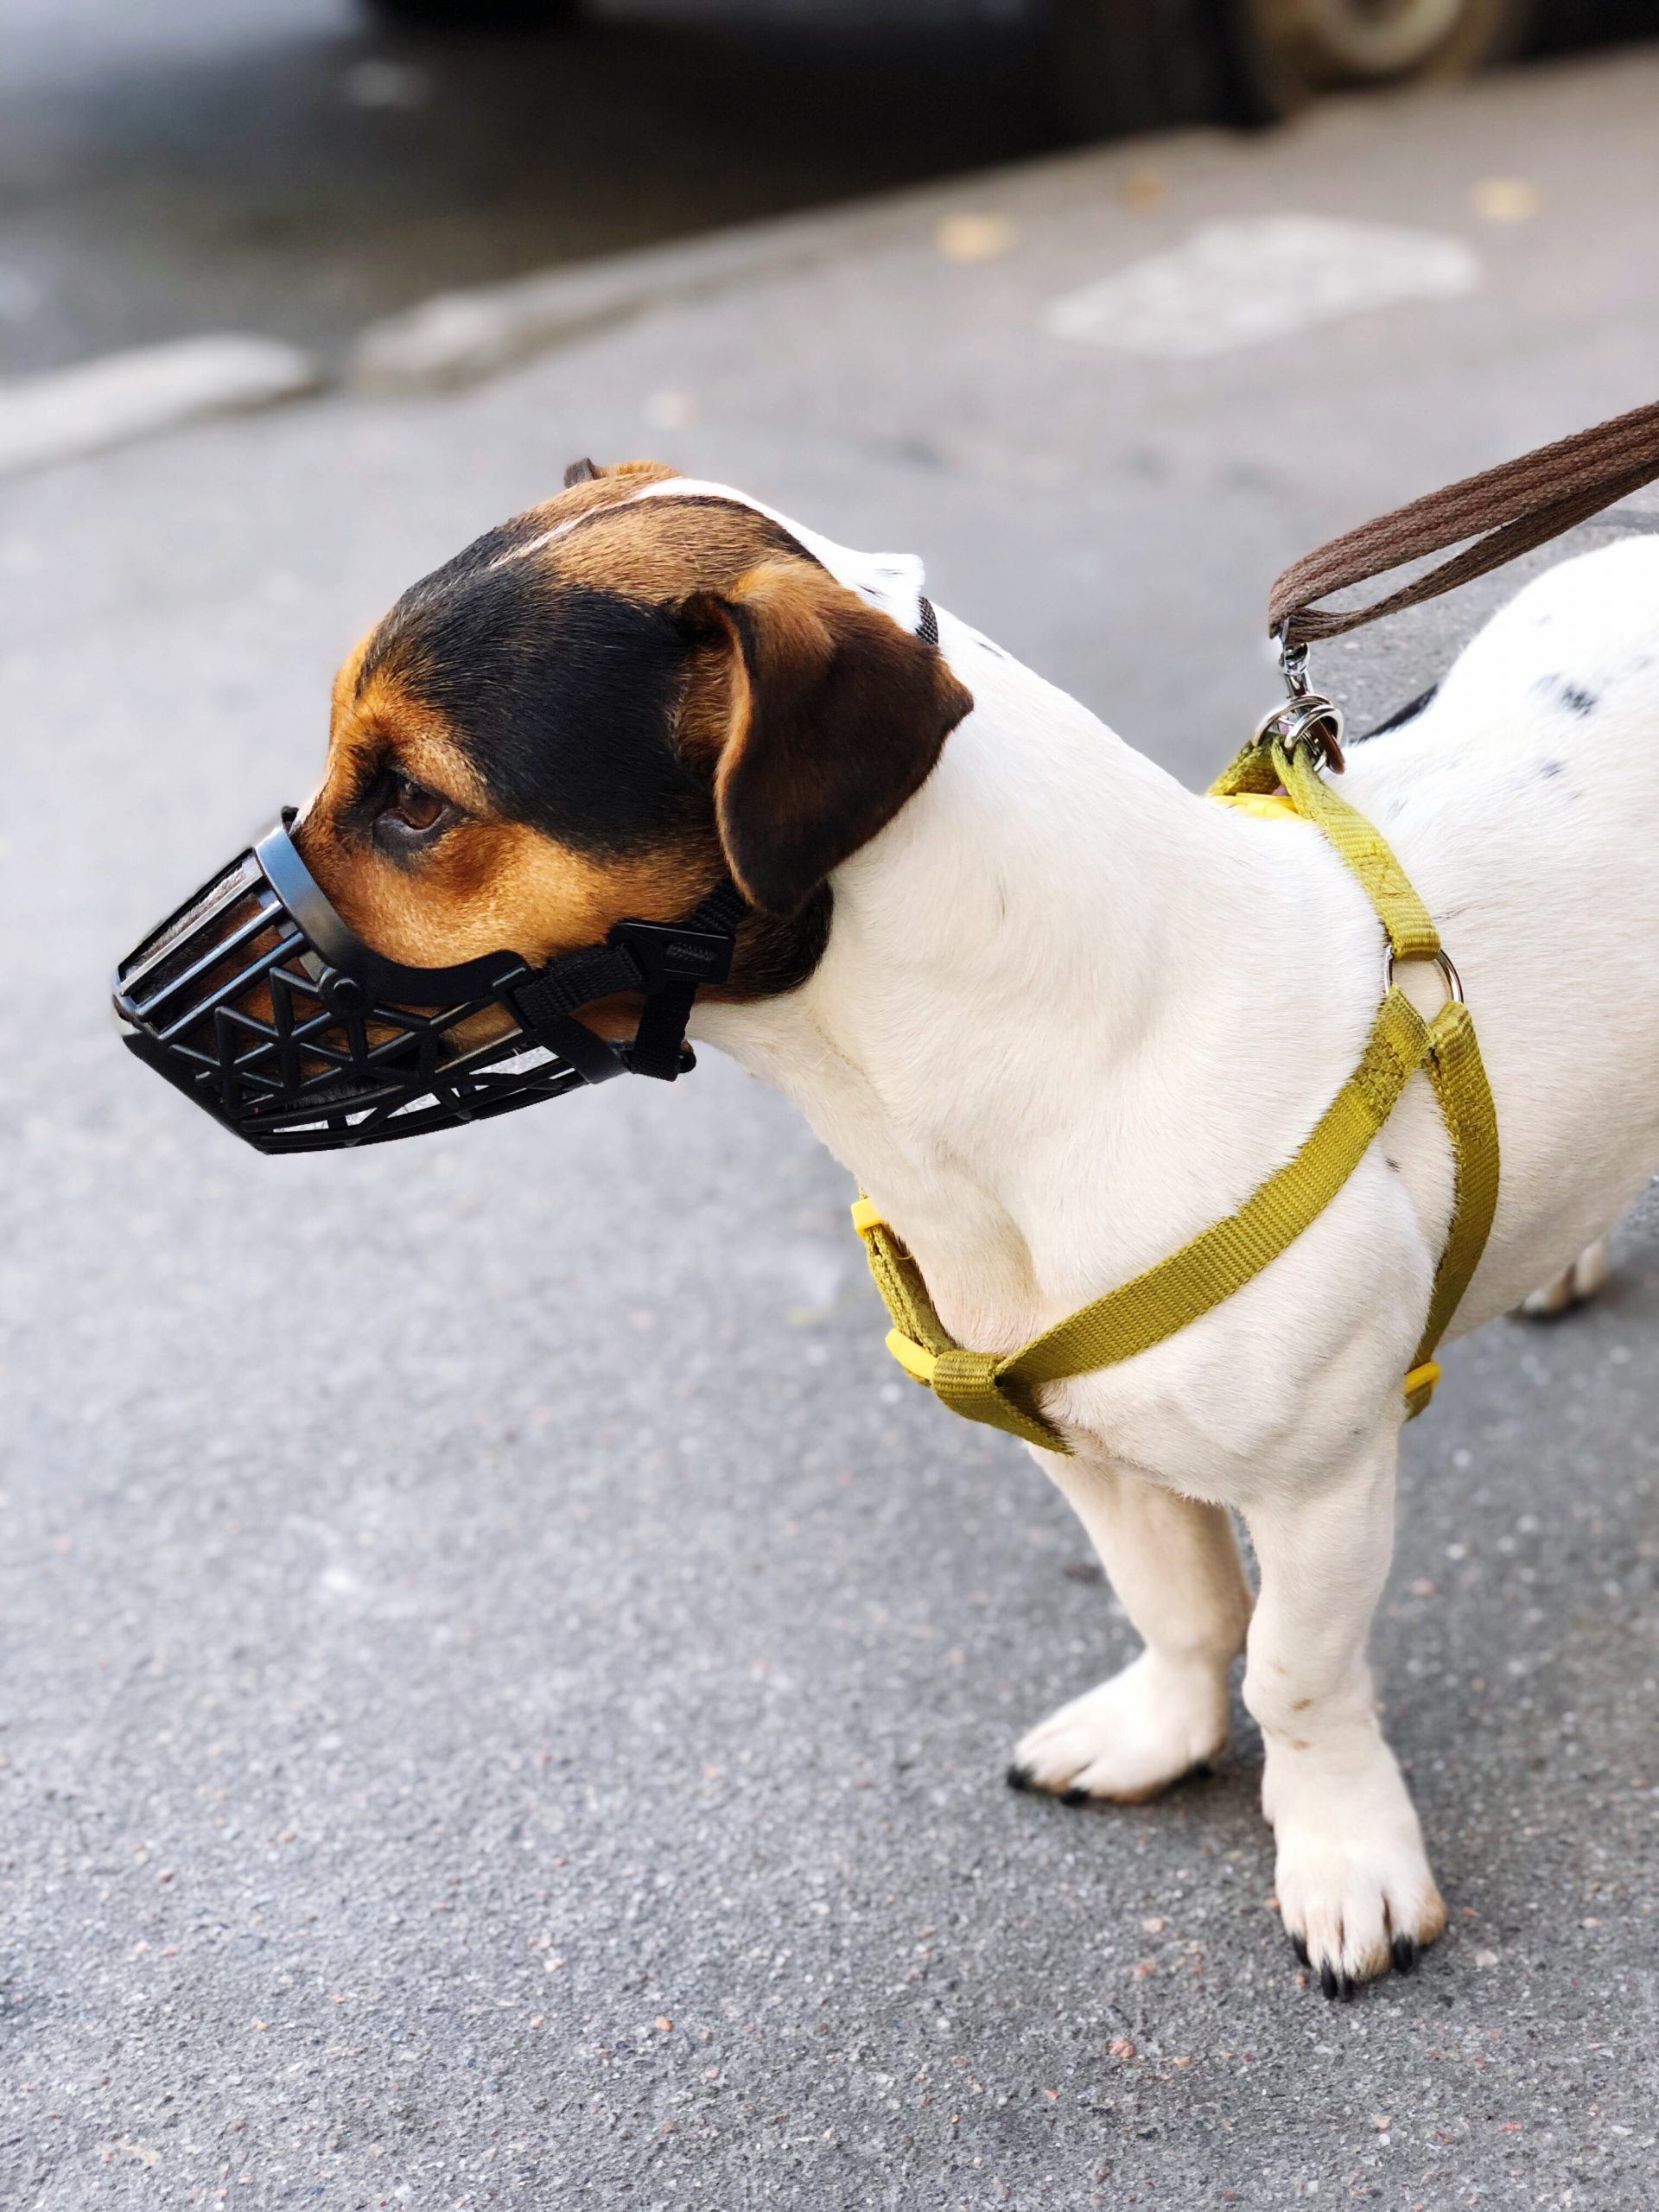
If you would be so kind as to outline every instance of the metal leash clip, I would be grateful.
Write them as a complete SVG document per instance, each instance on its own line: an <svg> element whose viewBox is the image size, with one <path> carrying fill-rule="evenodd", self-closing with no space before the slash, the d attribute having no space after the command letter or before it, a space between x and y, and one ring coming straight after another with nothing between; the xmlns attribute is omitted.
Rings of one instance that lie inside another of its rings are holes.
<svg viewBox="0 0 1659 2212"><path fill-rule="evenodd" d="M1344 726L1343 712L1328 696L1308 689L1307 674L1308 645L1304 642L1293 645L1287 642L1287 624L1281 624L1277 633L1279 661L1287 688L1287 699L1264 715L1255 728L1253 742L1262 746L1306 747L1315 766L1339 775L1345 766L1341 742Z"/></svg>

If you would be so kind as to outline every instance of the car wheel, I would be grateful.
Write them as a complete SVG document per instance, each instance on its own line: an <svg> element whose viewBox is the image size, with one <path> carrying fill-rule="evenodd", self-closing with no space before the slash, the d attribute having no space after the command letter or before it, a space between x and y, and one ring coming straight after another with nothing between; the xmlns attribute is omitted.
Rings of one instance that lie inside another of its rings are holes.
<svg viewBox="0 0 1659 2212"><path fill-rule="evenodd" d="M1524 41L1535 14L1535 0L1227 0L1221 26L1238 100L1245 119L1269 120L1294 111L1324 92L1373 88L1463 74L1514 53Z"/></svg>
<svg viewBox="0 0 1659 2212"><path fill-rule="evenodd" d="M1116 133L1208 121L1266 122L1290 114L1325 91L1379 86L1464 73L1516 50L1532 22L1536 0L1050 0L1052 41L1061 99L1077 127L1090 134Z"/></svg>
<svg viewBox="0 0 1659 2212"><path fill-rule="evenodd" d="M382 21L398 27L448 31L555 29L571 22L581 13L581 0L365 0L370 12Z"/></svg>

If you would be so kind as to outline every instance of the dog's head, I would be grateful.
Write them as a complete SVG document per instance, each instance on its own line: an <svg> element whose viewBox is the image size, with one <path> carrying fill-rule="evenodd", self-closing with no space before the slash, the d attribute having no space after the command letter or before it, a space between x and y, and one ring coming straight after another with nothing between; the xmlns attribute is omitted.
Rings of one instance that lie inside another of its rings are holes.
<svg viewBox="0 0 1659 2212"><path fill-rule="evenodd" d="M887 823L929 775L946 736L973 703L936 650L836 580L779 522L737 500L674 489L673 472L645 462L602 471L575 465L560 496L487 534L408 591L351 655L336 678L327 772L296 833L308 863L347 923L379 951L409 965L440 966L506 946L532 962L598 940L622 918L672 920L690 912L728 870L757 912L741 939L734 987L745 993L788 988L811 969L827 930L826 877Z"/></svg>

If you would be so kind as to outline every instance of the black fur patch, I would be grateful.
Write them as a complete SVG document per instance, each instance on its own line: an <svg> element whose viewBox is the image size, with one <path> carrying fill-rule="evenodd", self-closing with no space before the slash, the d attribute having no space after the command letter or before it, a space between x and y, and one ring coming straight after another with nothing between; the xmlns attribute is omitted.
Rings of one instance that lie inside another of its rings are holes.
<svg viewBox="0 0 1659 2212"><path fill-rule="evenodd" d="M531 558L498 565L545 526L535 517L510 522L486 534L402 595L375 635L358 677L358 691L383 672L441 716L502 812L594 857L619 856L700 832L715 846L712 795L683 762L672 734L692 645L668 611L549 579ZM739 996L767 998L795 989L814 972L828 941L833 899L823 885L799 914L787 920L755 913L741 925L730 987Z"/></svg>
<svg viewBox="0 0 1659 2212"><path fill-rule="evenodd" d="M378 672L395 677L410 697L433 709L503 812L576 850L601 858L638 852L711 819L709 796L680 757L671 738L690 649L669 613L619 595L550 581L532 558L499 563L526 534L522 524L505 524L407 591L388 615L365 660L360 684Z"/></svg>
<svg viewBox="0 0 1659 2212"><path fill-rule="evenodd" d="M1586 717L1594 711L1599 703L1599 696L1573 683L1559 673L1551 673L1536 678L1532 688L1536 692L1552 699L1576 716Z"/></svg>
<svg viewBox="0 0 1659 2212"><path fill-rule="evenodd" d="M787 919L756 913L745 921L740 931L731 979L732 991L743 997L766 998L785 995L803 984L815 970L827 946L833 912L833 896L828 884L818 887L799 914Z"/></svg>

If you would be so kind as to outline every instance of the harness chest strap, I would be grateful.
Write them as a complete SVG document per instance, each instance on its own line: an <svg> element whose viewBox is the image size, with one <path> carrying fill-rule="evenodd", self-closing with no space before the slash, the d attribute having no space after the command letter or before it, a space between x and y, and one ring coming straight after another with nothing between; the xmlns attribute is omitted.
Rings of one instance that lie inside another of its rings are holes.
<svg viewBox="0 0 1659 2212"><path fill-rule="evenodd" d="M1395 961L1433 959L1456 985L1433 923L1385 840L1319 776L1303 748L1250 744L1212 788L1211 796L1253 812L1294 811L1325 833L1370 898L1389 939L1389 982L1360 1063L1295 1155L1268 1178L1236 1212L1202 1231L1175 1254L1063 1320L1011 1355L965 1351L943 1327L916 1262L868 1199L860 1197L852 1215L893 1323L887 1344L901 1365L955 1411L1062 1454L1071 1450L1060 1431L1037 1409L1039 1386L1120 1363L1173 1335L1243 1287L1296 1240L1340 1191L1385 1124L1414 1073L1425 1069L1433 1084L1455 1156L1452 1215L1421 1339L1404 1385L1408 1418L1427 1405L1440 1372L1433 1357L1471 1279L1490 1232L1497 1193L1499 1160L1496 1113L1466 1006L1454 995L1427 1022L1392 978Z"/></svg>

